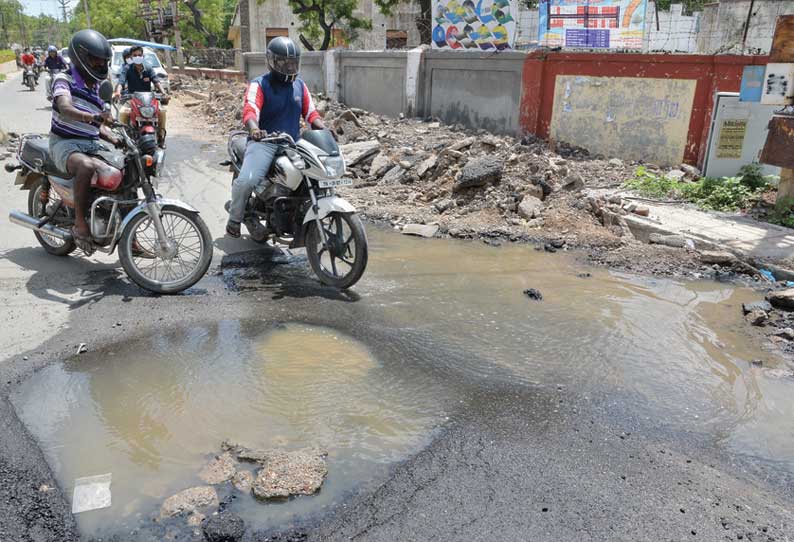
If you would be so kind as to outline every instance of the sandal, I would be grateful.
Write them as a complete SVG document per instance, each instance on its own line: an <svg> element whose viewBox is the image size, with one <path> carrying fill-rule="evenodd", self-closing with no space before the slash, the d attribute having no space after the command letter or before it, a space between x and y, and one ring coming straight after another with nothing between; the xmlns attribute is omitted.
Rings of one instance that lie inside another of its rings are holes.
<svg viewBox="0 0 794 542"><path fill-rule="evenodd" d="M79 248L87 255L85 256L89 256L94 253L94 248L92 240L90 236L84 236L80 234L74 225L71 229L71 234L74 241L78 248Z"/></svg>

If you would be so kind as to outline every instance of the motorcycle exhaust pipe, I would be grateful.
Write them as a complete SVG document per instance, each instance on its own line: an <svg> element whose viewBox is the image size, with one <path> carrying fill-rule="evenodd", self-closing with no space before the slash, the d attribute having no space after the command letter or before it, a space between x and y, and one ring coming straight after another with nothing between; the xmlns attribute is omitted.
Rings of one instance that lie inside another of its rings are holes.
<svg viewBox="0 0 794 542"><path fill-rule="evenodd" d="M9 219L11 223L39 232L39 233L53 236L65 241L68 241L72 239L72 234L68 231L48 223L42 226L39 226L39 220L25 213L13 209L9 214Z"/></svg>

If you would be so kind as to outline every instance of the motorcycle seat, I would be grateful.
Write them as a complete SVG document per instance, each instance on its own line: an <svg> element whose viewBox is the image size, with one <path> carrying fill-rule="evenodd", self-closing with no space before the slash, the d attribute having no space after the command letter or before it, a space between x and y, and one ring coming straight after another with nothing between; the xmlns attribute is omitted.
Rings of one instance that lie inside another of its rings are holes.
<svg viewBox="0 0 794 542"><path fill-rule="evenodd" d="M40 138L32 138L26 139L21 152L22 158L25 162L40 169L47 174L56 176L61 178L68 179L72 176L66 172L58 169L52 161L49 150L49 138L42 137Z"/></svg>

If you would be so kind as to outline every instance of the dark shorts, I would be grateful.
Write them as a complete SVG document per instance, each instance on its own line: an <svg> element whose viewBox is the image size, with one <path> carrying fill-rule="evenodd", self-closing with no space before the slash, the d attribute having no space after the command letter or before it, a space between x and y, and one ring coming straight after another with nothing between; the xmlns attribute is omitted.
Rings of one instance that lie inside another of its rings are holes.
<svg viewBox="0 0 794 542"><path fill-rule="evenodd" d="M105 149L99 140L78 138L63 138L52 133L49 134L49 146L52 163L61 171L68 172L66 165L69 158L73 153L95 154L98 150Z"/></svg>

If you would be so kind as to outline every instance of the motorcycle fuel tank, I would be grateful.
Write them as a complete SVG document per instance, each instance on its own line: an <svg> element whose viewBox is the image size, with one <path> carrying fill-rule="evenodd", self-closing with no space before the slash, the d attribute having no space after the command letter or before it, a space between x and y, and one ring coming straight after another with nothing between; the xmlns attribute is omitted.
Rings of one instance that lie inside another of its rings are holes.
<svg viewBox="0 0 794 542"><path fill-rule="evenodd" d="M298 188L303 177L302 171L297 168L287 156L279 156L275 162L275 170L276 172L275 181L287 187L293 191Z"/></svg>

